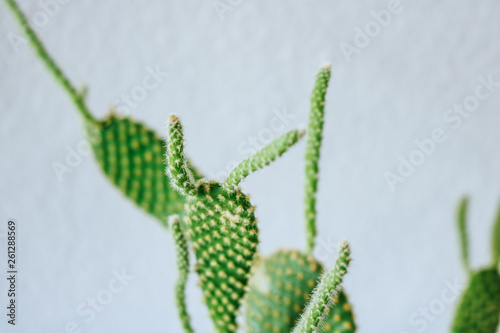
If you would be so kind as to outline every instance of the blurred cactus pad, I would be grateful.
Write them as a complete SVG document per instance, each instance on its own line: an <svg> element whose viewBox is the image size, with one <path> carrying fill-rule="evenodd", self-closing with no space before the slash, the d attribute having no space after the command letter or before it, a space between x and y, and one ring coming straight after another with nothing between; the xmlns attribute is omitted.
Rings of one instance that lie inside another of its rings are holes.
<svg viewBox="0 0 500 333"><path fill-rule="evenodd" d="M324 271L323 265L310 255L306 255L299 251L283 249L264 259L257 261L247 301L246 318L246 332L290 332L296 322L299 318L311 296L312 291L317 287L319 279ZM324 332L354 332L355 328L353 314L345 294L341 290L333 297L333 306L323 325Z"/></svg>
<svg viewBox="0 0 500 333"><path fill-rule="evenodd" d="M130 199L147 212L166 224L169 215L183 213L185 199L176 191L171 188L169 180L165 175L166 164L165 159L165 143L155 132L149 129L143 124L127 117L120 117L112 113L108 117L100 121L89 120L84 118L87 136L100 167L109 180ZM198 180L200 176L194 168L190 167L192 172Z"/></svg>
<svg viewBox="0 0 500 333"><path fill-rule="evenodd" d="M499 272L500 246L500 208L494 224L492 244L492 262L490 266L475 271L471 269L469 261L469 243L467 231L467 216L469 203L466 197L460 203L457 215L458 229L459 231L463 266L469 276L469 283L463 295L456 311L452 329L453 333L497 333L500 321L500 276Z"/></svg>

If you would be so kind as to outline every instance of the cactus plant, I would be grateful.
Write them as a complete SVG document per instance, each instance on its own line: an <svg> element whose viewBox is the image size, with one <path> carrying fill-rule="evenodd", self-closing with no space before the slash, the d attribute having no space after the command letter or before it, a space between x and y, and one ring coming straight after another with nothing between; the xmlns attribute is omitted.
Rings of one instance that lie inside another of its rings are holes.
<svg viewBox="0 0 500 333"><path fill-rule="evenodd" d="M469 276L469 284L462 297L456 312L452 328L453 333L494 333L498 331L500 320L500 293L499 254L500 210L499 211L494 225L493 234L493 263L488 267L475 271L471 269L469 261L467 226L468 199L464 198L460 203L457 216L458 227L460 238L462 261L465 269Z"/></svg>
<svg viewBox="0 0 500 333"><path fill-rule="evenodd" d="M50 56L14 0L5 0L40 58L69 95L83 119L85 131L101 169L114 185L140 207L166 225L171 225L177 254L178 279L175 288L176 301L182 326L187 333L193 332L185 298L185 290L190 267L190 252L192 248L196 259L195 267L210 315L218 332L235 332L237 328L237 317L244 298L246 302L246 324L248 332L273 333L289 332L300 333L324 331L328 333L354 332L356 328L351 307L341 285L350 262L350 249L347 243L341 243L339 256L333 269L326 273L322 265L312 254L315 247L316 227L316 199L326 91L330 76L330 66L323 67L318 74L312 96L306 148L306 178L305 193L306 251L282 249L269 256L262 256L257 253L258 231L255 207L238 186L249 174L269 164L295 144L305 133L297 130L290 131L238 165L223 183L206 180L193 168L184 154L183 132L179 117L169 116L168 138L166 143L153 131L131 118L118 116L112 112L106 119L99 120L93 117L85 102L85 90L78 91ZM493 263L488 267L475 271L470 268L466 220L468 202L465 198L460 205L458 219L463 265L469 276L469 285L458 306L452 329L453 333L493 333L498 330L500 319L500 211L495 223L493 233Z"/></svg>
<svg viewBox="0 0 500 333"><path fill-rule="evenodd" d="M241 162L229 175L223 184L205 180L191 167L184 153L183 132L179 118L173 115L169 117L166 161L161 158L164 149L161 141L155 133L139 123L129 118L116 117L113 113L104 120L96 120L89 111L85 102L85 93L76 90L47 52L14 0L6 0L40 58L70 96L83 118L86 131L99 164L106 175L127 196L148 212L166 224L166 215L178 213L184 216L181 224L177 215L169 217L177 252L178 280L176 286L176 297L179 314L184 330L189 333L193 332L187 310L184 291L189 271L189 250L188 241L190 241L196 257L195 269L200 277L200 282L209 311L218 332L233 332L237 330L236 317L242 300L246 292L252 264L257 251L258 232L255 208L238 186L249 174L271 163L304 135L304 131L293 130L280 137L257 153ZM337 290L346 267L338 267L346 264L344 250L333 273L326 275L316 299L344 301L342 297L336 297ZM307 267L313 270L307 285L299 289L302 300L294 301L294 310L307 298L322 270L320 263L312 259ZM329 309L316 302L311 307L322 306L322 313L312 312L314 324L320 325L325 314ZM165 168L168 178L160 175L160 170ZM301 258L297 258L299 265L303 265ZM307 268L298 268L306 274ZM175 188L179 193L171 191L171 187ZM318 108L323 108L319 100ZM184 202L184 211L180 208Z"/></svg>
<svg viewBox="0 0 500 333"><path fill-rule="evenodd" d="M248 332L266 332L281 333L290 332L307 302L323 270L322 264L311 255L315 245L316 227L316 197L319 169L318 164L319 160L324 118L325 97L331 73L331 66L327 65L322 67L317 75L311 98L311 109L309 121L306 148L306 169L305 206L307 249L305 253L295 250L281 250L266 258L259 260L256 264L254 281L250 284L250 290L247 300L246 323ZM356 328L351 307L344 292L340 290L330 315L325 318L325 332L354 332Z"/></svg>

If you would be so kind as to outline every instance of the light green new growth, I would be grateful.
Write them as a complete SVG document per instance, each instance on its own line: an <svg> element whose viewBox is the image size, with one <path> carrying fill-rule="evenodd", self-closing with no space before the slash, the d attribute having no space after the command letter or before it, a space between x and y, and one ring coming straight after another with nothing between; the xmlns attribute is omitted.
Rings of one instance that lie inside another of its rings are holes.
<svg viewBox="0 0 500 333"><path fill-rule="evenodd" d="M195 187L194 184L194 178L187 165L187 160L184 153L183 132L182 125L178 117L174 115L170 115L168 122L168 136L169 138L167 142L167 174L171 180L171 184L181 193L184 195L193 195Z"/></svg>
<svg viewBox="0 0 500 333"><path fill-rule="evenodd" d="M467 222L468 200L466 197L461 200L457 214L457 218L459 234L460 238L461 256L463 265L466 271L470 274L471 272L469 260L469 250L467 228Z"/></svg>
<svg viewBox="0 0 500 333"><path fill-rule="evenodd" d="M336 305L333 304L335 296L338 294L343 278L346 273L351 259L350 256L350 248L348 242L343 242L340 246L339 257L337 260L334 268L323 276L320 283L314 291L311 298L293 332L294 333L308 333L317 332L321 326L331 307Z"/></svg>
<svg viewBox="0 0 500 333"><path fill-rule="evenodd" d="M494 224L492 237L493 237L492 243L493 261L493 266L497 267L500 261L500 205L498 206L496 218Z"/></svg>
<svg viewBox="0 0 500 333"><path fill-rule="evenodd" d="M301 138L305 133L305 131L293 130L276 139L263 149L242 161L229 175L226 180L224 187L229 190L234 190L239 184L243 180L250 174L268 165L285 152Z"/></svg>
<svg viewBox="0 0 500 333"><path fill-rule="evenodd" d="M187 201L185 207L186 215L183 220L183 228L192 245L197 260L195 270L200 277L201 288L212 319L218 332L231 333L237 330L236 317L247 288L251 268L258 245L258 234L257 221L254 214L255 208L250 202L248 195L242 193L240 188L228 189L223 185L214 181L200 180L195 184L186 163L184 152L183 133L182 126L177 116L169 116L167 147L167 173L170 177L172 186L178 189L181 194L186 195ZM273 151L268 146L263 151ZM288 142L279 139L275 142Z"/></svg>
<svg viewBox="0 0 500 333"><path fill-rule="evenodd" d="M321 68L316 78L316 82L312 92L311 103L311 108L308 127L308 134L306 146L306 162L305 207L305 211L307 234L307 252L310 253L314 250L316 231L316 196L318 180L319 161L323 127L324 117L325 97L331 73L331 67L328 65Z"/></svg>
<svg viewBox="0 0 500 333"><path fill-rule="evenodd" d="M175 290L176 290L176 298L179 315L181 322L186 333L194 333L190 323L190 318L186 308L185 293L185 289L189 273L189 254L186 240L180 225L178 215L174 215L168 218L170 220L168 224L171 225L175 243L177 258L178 277Z"/></svg>
<svg viewBox="0 0 500 333"><path fill-rule="evenodd" d="M92 122L96 121L91 115L84 101L85 93L85 88L82 92L78 92L73 86L69 80L51 57L34 31L30 26L26 17L20 9L15 0L5 0L19 22L25 34L29 39L34 50L46 65L50 71L67 92L79 111L86 121Z"/></svg>

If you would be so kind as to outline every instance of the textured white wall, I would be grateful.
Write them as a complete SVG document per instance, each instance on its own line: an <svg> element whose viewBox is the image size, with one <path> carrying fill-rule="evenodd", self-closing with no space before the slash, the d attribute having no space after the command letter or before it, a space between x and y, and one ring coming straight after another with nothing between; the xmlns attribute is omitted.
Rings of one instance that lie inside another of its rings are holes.
<svg viewBox="0 0 500 333"><path fill-rule="evenodd" d="M308 100L317 68L327 61L334 65L328 97L318 205L319 235L323 242L347 239L352 243L354 262L345 284L357 314L359 332L448 332L455 303L438 308L448 281L464 282L453 218L458 198L467 193L472 197L470 217L473 266L478 267L490 262L490 232L500 192L499 114L500 89L496 88L460 125L455 118L444 119L448 109L473 95L481 77L500 81L500 5L499 1L402 0L390 22L346 60L340 47L355 46L356 30L374 20L371 12L390 7L390 1L242 1L220 17L210 1L70 1L44 23L39 2L25 0L20 4L29 16L37 15L37 31L52 54L76 85L89 85L88 102L95 116L104 116L111 103L141 84L148 67L166 70L170 75L130 112L163 135L167 115L174 111L181 116L185 127L188 154L206 175L224 171L228 162L244 158L239 145L269 129L276 108L291 114L287 129L307 124ZM92 156L88 156L59 182L50 164L65 161L68 146L75 149L83 138L82 122L70 101L26 44L14 48L9 40L20 31L3 2L0 6L0 145L1 157L0 218L2 229L10 216L20 222L20 292L18 326L13 332L64 332L67 323L75 321L83 332L181 332L174 305L175 259L171 235L154 220L136 208L103 178ZM257 206L261 232L260 250L267 255L280 247L303 248L305 244L303 211L304 151L303 142L272 166L248 179L243 186ZM391 191L383 173L397 172L400 156L407 158L417 147L415 141L430 138L436 128L446 137L414 172ZM78 305L108 286L115 270L123 270L135 277L89 324L77 312ZM190 281L189 306L197 333L213 331L193 275ZM420 309L431 307L443 312L423 321ZM325 264L330 267L336 256L323 254ZM7 299L2 288L1 305ZM7 326L2 313L2 330Z"/></svg>

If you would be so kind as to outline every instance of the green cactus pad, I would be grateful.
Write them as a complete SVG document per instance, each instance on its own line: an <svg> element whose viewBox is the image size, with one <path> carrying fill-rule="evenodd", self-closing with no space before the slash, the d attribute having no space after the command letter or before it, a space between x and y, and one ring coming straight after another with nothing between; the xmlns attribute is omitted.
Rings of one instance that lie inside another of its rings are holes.
<svg viewBox="0 0 500 333"><path fill-rule="evenodd" d="M500 276L496 268L484 269L472 274L469 285L462 297L459 307L458 307L452 329L453 333L496 333L498 328L500 319Z"/></svg>
<svg viewBox="0 0 500 333"><path fill-rule="evenodd" d="M149 129L143 124L128 118L123 118L112 114L102 121L94 122L86 122L87 136L97 160L102 170L112 183L120 189L125 195L148 213L159 219L162 223L167 224L167 217L172 214L181 213L186 199L170 187L169 179L165 175L166 164L164 160L165 143L155 132Z"/></svg>
<svg viewBox="0 0 500 333"><path fill-rule="evenodd" d="M233 332L237 329L236 316L248 282L251 267L258 243L258 231L254 214L254 208L250 203L249 198L238 189L232 192L225 191L221 185L215 182L199 182L196 187L197 195L189 198L186 208L187 215L184 219L184 228L193 245L197 260L194 268L199 275L205 301L218 332Z"/></svg>
<svg viewBox="0 0 500 333"><path fill-rule="evenodd" d="M323 266L312 256L304 254L297 250L279 250L271 256L257 261L254 270L254 274L251 279L249 292L246 301L246 319L247 333L290 333L308 301L324 270ZM341 291L337 297L336 305L332 309L324 324L325 332L355 332L355 325L353 315L345 293Z"/></svg>

